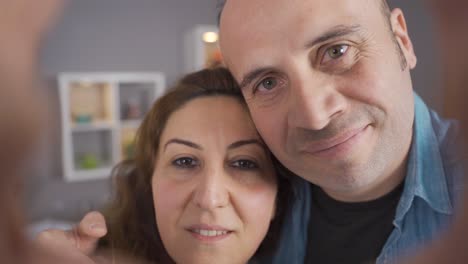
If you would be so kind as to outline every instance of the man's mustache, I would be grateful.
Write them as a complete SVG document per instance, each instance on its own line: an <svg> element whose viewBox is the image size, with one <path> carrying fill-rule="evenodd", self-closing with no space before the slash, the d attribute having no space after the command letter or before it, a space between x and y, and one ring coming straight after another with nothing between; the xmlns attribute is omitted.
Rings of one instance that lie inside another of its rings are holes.
<svg viewBox="0 0 468 264"><path fill-rule="evenodd" d="M357 111L347 116L343 115L331 120L323 129L317 130L310 129L304 128L299 128L294 131L294 134L290 135L289 138L296 138L298 143L301 144L304 142L312 142L317 141L328 140L338 136L343 133L350 130L362 128L379 120L378 116L383 116L383 113L379 110L369 107L364 107L363 109L357 112Z"/></svg>

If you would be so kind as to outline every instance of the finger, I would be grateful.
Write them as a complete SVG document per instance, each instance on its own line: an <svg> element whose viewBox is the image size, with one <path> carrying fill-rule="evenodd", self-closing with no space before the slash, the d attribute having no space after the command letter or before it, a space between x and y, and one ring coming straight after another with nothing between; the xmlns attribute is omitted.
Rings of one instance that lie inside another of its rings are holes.
<svg viewBox="0 0 468 264"><path fill-rule="evenodd" d="M52 247L57 244L62 244L73 243L70 239L68 233L66 233L70 231L66 231L57 229L47 229L37 234L35 241L40 245L46 247Z"/></svg>
<svg viewBox="0 0 468 264"><path fill-rule="evenodd" d="M74 247L84 254L88 255L94 252L95 249L100 238L106 235L107 231L105 220L102 214L98 212L91 212L85 215L85 216L78 225L70 231L67 231L67 235L72 242L73 240Z"/></svg>
<svg viewBox="0 0 468 264"><path fill-rule="evenodd" d="M86 238L84 237L100 238L106 235L107 231L106 224L104 216L100 213L96 211L92 211L94 212L87 213L84 217L79 224L77 228L78 236Z"/></svg>

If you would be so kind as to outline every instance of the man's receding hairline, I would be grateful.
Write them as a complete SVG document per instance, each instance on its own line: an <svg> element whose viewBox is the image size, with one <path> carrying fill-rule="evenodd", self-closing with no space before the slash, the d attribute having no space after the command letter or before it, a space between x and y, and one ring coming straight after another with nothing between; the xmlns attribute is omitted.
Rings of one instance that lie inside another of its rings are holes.
<svg viewBox="0 0 468 264"><path fill-rule="evenodd" d="M385 18L389 24L388 24L390 27L391 29L390 18L391 14L391 10L388 4L387 0L379 0L380 2L380 9ZM225 5L227 1L228 0L218 0L217 5L218 14L217 17L217 24L219 28L221 16Z"/></svg>
<svg viewBox="0 0 468 264"><path fill-rule="evenodd" d="M388 4L387 0L380 0L380 9L384 17L388 22L391 27L390 19L391 15L391 10Z"/></svg>

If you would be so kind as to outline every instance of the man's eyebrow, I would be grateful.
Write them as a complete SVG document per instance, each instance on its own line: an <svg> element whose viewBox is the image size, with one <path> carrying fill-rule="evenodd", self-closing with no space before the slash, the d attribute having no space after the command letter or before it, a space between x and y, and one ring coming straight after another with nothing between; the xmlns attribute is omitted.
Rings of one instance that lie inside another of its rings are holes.
<svg viewBox="0 0 468 264"><path fill-rule="evenodd" d="M263 68L258 68L245 74L241 81L239 85L241 90L243 89L259 76L266 72L273 71L275 71L275 69L271 67L261 67Z"/></svg>
<svg viewBox="0 0 468 264"><path fill-rule="evenodd" d="M199 145L190 141L176 138L174 138L170 140L164 145L164 150L166 149L168 145L172 143L173 144L179 144L186 145L186 146L200 150L204 149Z"/></svg>
<svg viewBox="0 0 468 264"><path fill-rule="evenodd" d="M352 25L339 25L334 27L329 30L306 44L305 47L308 48L312 47L320 43L328 41L328 40L348 35L357 33L362 31L362 26L358 24ZM239 84L241 90L243 89L259 76L266 72L273 72L278 71L272 67L262 67L253 70L244 75L242 79Z"/></svg>
<svg viewBox="0 0 468 264"><path fill-rule="evenodd" d="M243 140L237 141L233 143L231 143L228 147L229 150L233 149L238 148L245 145L254 144L259 145L261 148L266 149L265 145L259 140L257 139L249 139L247 140Z"/></svg>
<svg viewBox="0 0 468 264"><path fill-rule="evenodd" d="M355 25L339 25L332 28L311 41L306 44L305 47L308 48L312 47L320 43L322 43L330 40L336 38L340 37L357 33L362 31L362 26L358 24L353 24Z"/></svg>

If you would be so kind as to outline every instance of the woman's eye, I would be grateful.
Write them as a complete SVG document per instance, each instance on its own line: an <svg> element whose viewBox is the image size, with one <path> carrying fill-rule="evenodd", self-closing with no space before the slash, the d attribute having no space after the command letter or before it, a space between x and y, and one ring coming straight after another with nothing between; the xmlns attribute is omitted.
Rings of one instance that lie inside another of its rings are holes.
<svg viewBox="0 0 468 264"><path fill-rule="evenodd" d="M338 59L344 55L347 51L349 47L348 45L340 44L341 45L336 45L331 47L326 50L326 55L324 59L324 63L325 62L329 60L334 60Z"/></svg>
<svg viewBox="0 0 468 264"><path fill-rule="evenodd" d="M198 161L192 158L188 157L183 157L177 159L172 162L173 165L179 168L192 168L198 166Z"/></svg>
<svg viewBox="0 0 468 264"><path fill-rule="evenodd" d="M238 161L234 161L231 165L234 167L245 170L257 169L258 167L257 163L254 162L249 160L236 160Z"/></svg>

